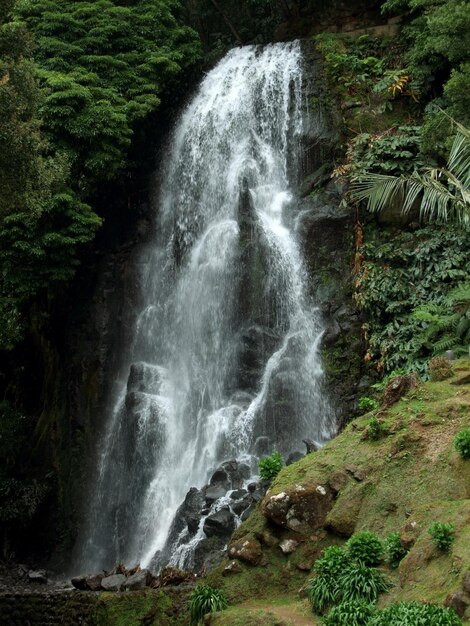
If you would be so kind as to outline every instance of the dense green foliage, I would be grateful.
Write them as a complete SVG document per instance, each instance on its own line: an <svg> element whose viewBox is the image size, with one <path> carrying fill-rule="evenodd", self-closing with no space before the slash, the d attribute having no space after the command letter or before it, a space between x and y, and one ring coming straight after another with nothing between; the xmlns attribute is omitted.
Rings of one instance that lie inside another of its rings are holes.
<svg viewBox="0 0 470 626"><path fill-rule="evenodd" d="M447 551L449 550L453 543L455 538L455 529L453 523L435 522L429 527L428 531L434 543L440 550Z"/></svg>
<svg viewBox="0 0 470 626"><path fill-rule="evenodd" d="M368 566L375 566L380 564L382 560L384 551L382 543L376 534L368 531L363 531L353 535L346 544L346 549L348 556L352 559L360 562Z"/></svg>
<svg viewBox="0 0 470 626"><path fill-rule="evenodd" d="M340 575L349 564L349 560L344 550L335 546L324 549L322 558L316 560L313 568L315 575L308 583L306 590L308 598L315 612L322 613L325 608L334 604L339 594L338 580Z"/></svg>
<svg viewBox="0 0 470 626"><path fill-rule="evenodd" d="M358 404L358 408L364 413L366 413L375 410L379 407L379 403L373 398L371 398L367 396L361 396L363 397L359 398Z"/></svg>
<svg viewBox="0 0 470 626"><path fill-rule="evenodd" d="M415 601L410 603L401 603L395 604L379 612L369 621L368 626L461 626L462 622L452 609L442 607L430 604L422 604Z"/></svg>
<svg viewBox="0 0 470 626"><path fill-rule="evenodd" d="M223 591L206 585L198 585L191 594L189 604L192 625L197 625L203 622L204 615L210 613L225 610L228 606L228 601Z"/></svg>
<svg viewBox="0 0 470 626"><path fill-rule="evenodd" d="M402 545L400 537L400 533L398 531L390 533L386 538L385 541L385 546L386 560L392 568L396 568L407 553L407 551Z"/></svg>
<svg viewBox="0 0 470 626"><path fill-rule="evenodd" d="M348 568L341 573L338 580L338 584L340 591L340 598L344 600L373 603L377 600L379 594L387 591L391 586L380 571L372 567L367 566L362 561L351 563Z"/></svg>
<svg viewBox="0 0 470 626"><path fill-rule="evenodd" d="M363 601L350 601L346 600L339 604L333 607L323 621L324 626L367 626L371 618L375 613L375 609L374 605Z"/></svg>
<svg viewBox="0 0 470 626"><path fill-rule="evenodd" d="M426 372L428 358L450 348L460 351L466 351L468 307L461 308L460 297L452 304L453 293L458 293L467 282L470 257L467 234L449 226L433 227L429 226L413 232L373 231L369 241L361 248L364 259L357 281L356 301L368 317L365 329L369 345L368 359L376 363L380 371L390 372L398 368ZM440 311L439 320L434 317L424 319L420 312L424 309ZM452 316L452 324L447 324L447 316ZM441 316L445 318L446 324L439 323Z"/></svg>
<svg viewBox="0 0 470 626"><path fill-rule="evenodd" d="M195 33L178 20L179 3L174 0L143 0L126 5L108 0L96 2L41 0L4 1L0 7L0 167L2 171L2 189L0 195L0 349L13 349L31 323L32 303L42 298L36 314L42 317L59 284L68 282L78 266L81 247L92 239L102 220L92 208L93 194L104 181L115 177L124 164L135 124L158 107L162 94L171 88L177 76L200 56L199 45Z"/></svg>
<svg viewBox="0 0 470 626"><path fill-rule="evenodd" d="M369 421L367 427L367 433L369 440L376 441L381 438L387 434L387 430L386 429L380 420L373 416Z"/></svg>
<svg viewBox="0 0 470 626"><path fill-rule="evenodd" d="M258 465L261 478L268 480L274 478L279 472L282 468L283 464L283 459L282 455L278 451L274 451L271 455L260 460Z"/></svg>
<svg viewBox="0 0 470 626"><path fill-rule="evenodd" d="M470 459L470 427L459 432L456 436L454 440L454 446L455 448L463 459Z"/></svg>
<svg viewBox="0 0 470 626"><path fill-rule="evenodd" d="M199 48L193 31L179 22L177 18L179 3L174 0L138 0L126 5L110 0L91 2L76 0L19 0L15 12L34 35L37 43L35 58L39 66L38 76L45 92L41 113L48 134L56 145L62 147L71 165L73 178L80 190L87 192L103 180L113 178L122 166L132 137L132 125L159 107L161 94L181 71L198 58Z"/></svg>

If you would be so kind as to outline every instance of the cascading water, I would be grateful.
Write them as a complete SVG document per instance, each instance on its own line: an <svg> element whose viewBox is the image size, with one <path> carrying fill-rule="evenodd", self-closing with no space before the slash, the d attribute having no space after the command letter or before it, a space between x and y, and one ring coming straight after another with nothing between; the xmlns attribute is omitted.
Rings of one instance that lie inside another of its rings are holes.
<svg viewBox="0 0 470 626"><path fill-rule="evenodd" d="M301 45L295 43L234 49L205 77L195 98L182 115L174 135L158 202L158 217L154 239L141 258L144 307L138 316L134 339L101 445L95 495L91 502L89 520L82 546L81 566L95 570L123 560L126 564L158 565L162 552L172 555L168 538L175 514L190 487L202 487L219 464L228 459L244 460L255 474L260 445L286 453L299 448L304 437L323 442L335 432L334 418L321 388L322 370L318 350L321 333L319 315L307 296L307 277L293 226L293 183L298 172L303 122ZM191 540L183 528L173 543L173 561L181 564L181 543L191 546L203 535L202 522ZM223 498L213 504L212 511L224 505Z"/></svg>

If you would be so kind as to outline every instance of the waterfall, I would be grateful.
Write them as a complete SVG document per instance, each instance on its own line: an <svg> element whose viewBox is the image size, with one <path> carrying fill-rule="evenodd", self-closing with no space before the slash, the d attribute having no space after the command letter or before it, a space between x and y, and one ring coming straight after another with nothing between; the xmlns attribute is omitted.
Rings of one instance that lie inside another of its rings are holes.
<svg viewBox="0 0 470 626"><path fill-rule="evenodd" d="M301 49L298 42L261 47L249 46L232 50L205 78L178 122L161 176L162 182L156 205L157 217L154 238L141 257L142 310L138 313L132 346L126 356L100 446L94 497L90 499L89 521L81 542L81 564L91 571L122 561L129 565L158 565L177 511L190 487L202 487L216 467L228 459L243 460L255 476L261 442L284 453L303 448L304 437L322 443L335 433L334 417L322 389L322 368L318 350L322 332L320 315L309 297L307 276L295 231L295 184L298 178L305 110Z"/></svg>

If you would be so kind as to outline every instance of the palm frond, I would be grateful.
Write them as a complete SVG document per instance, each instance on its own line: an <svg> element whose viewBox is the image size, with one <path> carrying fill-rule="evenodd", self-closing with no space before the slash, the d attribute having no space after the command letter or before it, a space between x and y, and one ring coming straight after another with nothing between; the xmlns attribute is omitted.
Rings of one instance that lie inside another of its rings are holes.
<svg viewBox="0 0 470 626"><path fill-rule="evenodd" d="M470 186L470 131L462 125L455 122L457 126L457 131L451 150L448 161L448 168L462 183L464 187L468 189Z"/></svg>
<svg viewBox="0 0 470 626"><path fill-rule="evenodd" d="M394 200L404 201L407 180L403 177L370 173L368 173L353 181L351 188L353 198L359 201L364 200L368 201L367 207L370 212L380 212Z"/></svg>

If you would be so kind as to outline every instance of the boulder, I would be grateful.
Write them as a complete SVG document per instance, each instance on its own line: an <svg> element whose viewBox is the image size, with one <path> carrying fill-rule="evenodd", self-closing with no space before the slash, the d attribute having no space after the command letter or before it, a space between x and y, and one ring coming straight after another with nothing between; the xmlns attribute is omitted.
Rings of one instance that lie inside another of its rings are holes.
<svg viewBox="0 0 470 626"><path fill-rule="evenodd" d="M211 504L220 498L224 497L227 493L228 489L221 484L218 484L213 486L208 487L205 492L205 499L208 504Z"/></svg>
<svg viewBox="0 0 470 626"><path fill-rule="evenodd" d="M229 546L228 554L229 558L234 558L252 565L258 565L262 558L262 549L259 541L250 535L247 535L240 540L233 543Z"/></svg>
<svg viewBox="0 0 470 626"><path fill-rule="evenodd" d="M452 608L456 612L459 617L464 618L467 608L470 604L470 599L463 591L459 590L448 595L444 602L444 606Z"/></svg>
<svg viewBox="0 0 470 626"><path fill-rule="evenodd" d="M329 477L328 484L332 490L335 494L339 493L346 485L349 481L348 473L344 470L337 470Z"/></svg>
<svg viewBox="0 0 470 626"><path fill-rule="evenodd" d="M286 466L288 466L298 461L304 457L304 454L298 451L292 451L288 456L286 462Z"/></svg>
<svg viewBox="0 0 470 626"><path fill-rule="evenodd" d="M307 486L295 485L287 492L266 496L262 503L262 511L266 518L277 525L297 532L306 534L323 526L327 515L333 504L333 493L329 486L313 483Z"/></svg>
<svg viewBox="0 0 470 626"><path fill-rule="evenodd" d="M123 585L123 589L131 591L139 591L144 589L149 584L152 577L150 572L145 569L137 572L131 576L126 579Z"/></svg>
<svg viewBox="0 0 470 626"><path fill-rule="evenodd" d="M86 584L87 588L91 591L99 591L101 588L101 582L103 578L103 574L93 574L95 575L91 575L86 578Z"/></svg>
<svg viewBox="0 0 470 626"><path fill-rule="evenodd" d="M243 489L236 489L238 490L234 490L230 495L230 498L234 500L238 500L242 499L246 494L247 496L247 490Z"/></svg>
<svg viewBox="0 0 470 626"><path fill-rule="evenodd" d="M204 523L203 530L207 537L218 536L228 536L235 530L235 519L233 513L226 509L222 509L207 517Z"/></svg>
<svg viewBox="0 0 470 626"><path fill-rule="evenodd" d="M249 495L246 495L244 498L231 504L231 508L234 513L238 516L240 516L246 509L250 507L253 502L253 498Z"/></svg>
<svg viewBox="0 0 470 626"><path fill-rule="evenodd" d="M106 591L113 591L115 592L120 591L126 581L126 576L122 574L115 574L110 576L104 577L101 581L101 588Z"/></svg>
<svg viewBox="0 0 470 626"><path fill-rule="evenodd" d="M299 544L299 542L292 539L284 539L279 545L279 546L282 552L287 555L293 553L297 548Z"/></svg>
<svg viewBox="0 0 470 626"><path fill-rule="evenodd" d="M412 389L416 388L419 384L419 377L414 373L394 377L388 384L384 392L384 405L388 407L396 403L397 402Z"/></svg>
<svg viewBox="0 0 470 626"><path fill-rule="evenodd" d="M87 581L85 576L78 576L80 577L75 577L71 579L71 583L74 588L83 591L88 589Z"/></svg>
<svg viewBox="0 0 470 626"><path fill-rule="evenodd" d="M233 560L226 566L222 572L222 576L226 577L227 576L234 574L240 573L242 571L242 567L238 561Z"/></svg>

